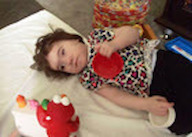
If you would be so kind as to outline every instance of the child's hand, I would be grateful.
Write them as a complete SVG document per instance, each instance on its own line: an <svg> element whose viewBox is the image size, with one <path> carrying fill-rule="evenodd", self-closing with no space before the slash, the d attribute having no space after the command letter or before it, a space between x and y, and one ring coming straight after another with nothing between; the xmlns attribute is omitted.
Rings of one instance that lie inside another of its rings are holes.
<svg viewBox="0 0 192 137"><path fill-rule="evenodd" d="M101 43L95 46L96 53L97 52L98 52L102 55L106 57L110 58L110 57L112 54L113 53L116 51L114 46L112 44L111 46L109 42L104 42L102 43Z"/></svg>
<svg viewBox="0 0 192 137"><path fill-rule="evenodd" d="M163 116L167 115L168 111L168 107L169 108L174 106L174 103L169 103L166 98L165 98L161 96L154 96L147 98L147 108L146 106L147 111L148 111L156 115Z"/></svg>

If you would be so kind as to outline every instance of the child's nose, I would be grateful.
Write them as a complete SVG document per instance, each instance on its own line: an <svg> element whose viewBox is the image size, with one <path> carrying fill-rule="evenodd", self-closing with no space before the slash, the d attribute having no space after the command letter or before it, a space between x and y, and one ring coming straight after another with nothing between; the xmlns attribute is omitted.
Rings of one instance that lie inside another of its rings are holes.
<svg viewBox="0 0 192 137"><path fill-rule="evenodd" d="M72 65L73 61L73 58L71 57L70 56L66 62L68 62L65 64L69 65Z"/></svg>

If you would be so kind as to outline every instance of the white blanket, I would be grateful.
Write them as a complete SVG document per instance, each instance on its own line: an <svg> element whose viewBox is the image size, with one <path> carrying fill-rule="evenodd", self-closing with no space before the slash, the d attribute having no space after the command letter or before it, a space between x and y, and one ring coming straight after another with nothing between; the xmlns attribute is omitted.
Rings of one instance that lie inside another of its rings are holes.
<svg viewBox="0 0 192 137"><path fill-rule="evenodd" d="M20 21L4 28L0 30L0 64L1 68L0 74L1 78L0 83L0 137L8 137L15 127L13 117L10 112L11 108L15 103L15 99L18 94L24 95L28 99L36 99L41 102L44 98L51 98L54 94L61 93L66 93L71 100L80 118L80 128L78 134L81 137L153 137L175 137L175 135L170 133L167 129L158 129L151 126L147 119L147 113L125 109L120 107L97 95L83 88L79 82L76 76L74 76L67 80L58 80L48 79L43 73L30 69L30 65L34 63L32 57L33 56L35 47L34 45L38 37L52 31L50 27L55 28L59 27L71 33L78 33L68 25L47 11L43 10Z"/></svg>

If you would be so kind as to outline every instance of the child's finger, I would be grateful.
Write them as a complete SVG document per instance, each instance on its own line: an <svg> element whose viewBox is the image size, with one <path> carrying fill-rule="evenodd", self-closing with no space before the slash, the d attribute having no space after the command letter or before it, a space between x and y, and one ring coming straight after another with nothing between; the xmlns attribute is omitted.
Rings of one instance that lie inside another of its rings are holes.
<svg viewBox="0 0 192 137"><path fill-rule="evenodd" d="M165 97L159 96L155 96L155 98L159 101L167 102L167 99Z"/></svg>
<svg viewBox="0 0 192 137"><path fill-rule="evenodd" d="M163 102L161 106L163 108L167 109L171 107L173 107L174 103L164 102Z"/></svg>
<svg viewBox="0 0 192 137"><path fill-rule="evenodd" d="M99 53L104 56L105 56L106 52L105 48L100 48Z"/></svg>
<svg viewBox="0 0 192 137"><path fill-rule="evenodd" d="M160 111L159 114L160 116L164 116L168 114L168 110L162 110L164 111Z"/></svg>
<svg viewBox="0 0 192 137"><path fill-rule="evenodd" d="M102 53L101 54L106 57L109 58L111 54L108 49L104 48L103 50L102 48Z"/></svg>
<svg viewBox="0 0 192 137"><path fill-rule="evenodd" d="M110 52L107 52L106 57L110 58L111 54Z"/></svg>
<svg viewBox="0 0 192 137"><path fill-rule="evenodd" d="M110 58L112 54L113 53L109 50L107 50L106 55L106 57Z"/></svg>
<svg viewBox="0 0 192 137"><path fill-rule="evenodd" d="M94 48L98 53L101 47L100 45L96 45Z"/></svg>

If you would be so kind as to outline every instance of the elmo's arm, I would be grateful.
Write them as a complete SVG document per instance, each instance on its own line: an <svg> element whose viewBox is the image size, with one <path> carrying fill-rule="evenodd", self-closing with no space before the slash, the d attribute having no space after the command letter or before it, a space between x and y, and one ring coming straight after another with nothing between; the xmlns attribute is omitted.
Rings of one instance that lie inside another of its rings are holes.
<svg viewBox="0 0 192 137"><path fill-rule="evenodd" d="M79 117L77 116L75 121L69 121L67 125L69 131L72 132L76 132L78 130L79 126Z"/></svg>

